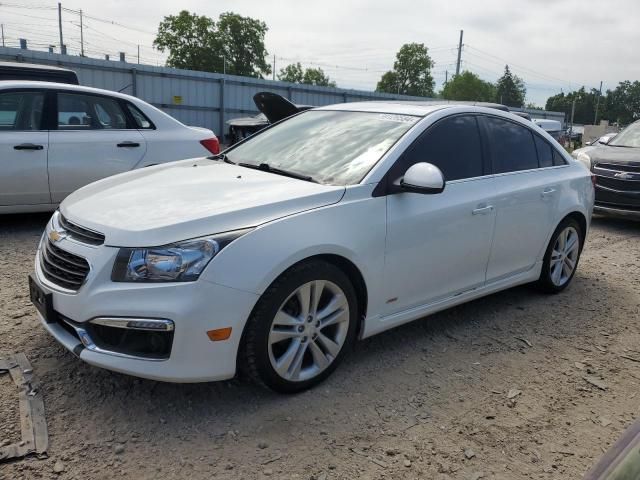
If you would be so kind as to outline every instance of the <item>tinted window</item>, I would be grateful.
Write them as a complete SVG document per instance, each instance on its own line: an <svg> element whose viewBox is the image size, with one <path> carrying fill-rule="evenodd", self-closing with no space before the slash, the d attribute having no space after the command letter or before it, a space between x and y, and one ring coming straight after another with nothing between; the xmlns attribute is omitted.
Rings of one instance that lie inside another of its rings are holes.
<svg viewBox="0 0 640 480"><path fill-rule="evenodd" d="M536 147L538 155L539 165L541 167L548 167L553 166L553 150L550 144L539 136L534 135Z"/></svg>
<svg viewBox="0 0 640 480"><path fill-rule="evenodd" d="M44 94L40 92L11 92L0 94L0 130L36 130L40 129L44 99Z"/></svg>
<svg viewBox="0 0 640 480"><path fill-rule="evenodd" d="M126 118L117 100L111 98L91 95L58 93L58 128L75 130L82 129L127 129Z"/></svg>
<svg viewBox="0 0 640 480"><path fill-rule="evenodd" d="M440 121L428 130L407 150L402 159L397 165L401 172L394 172L398 177L403 175L407 168L416 163L421 162L431 163L439 167L447 181L483 176L482 146L476 117L470 116L453 116Z"/></svg>
<svg viewBox="0 0 640 480"><path fill-rule="evenodd" d="M561 154L557 151L554 148L553 153L553 165L556 166L565 165L567 164L565 160Z"/></svg>
<svg viewBox="0 0 640 480"><path fill-rule="evenodd" d="M527 128L513 122L493 117L486 117L486 123L488 130L493 163L493 167L494 173L501 173L524 170L533 169L538 167L538 160L532 132Z"/></svg>
<svg viewBox="0 0 640 480"><path fill-rule="evenodd" d="M146 116L136 107L133 104L127 103L127 107L133 118L137 128L140 129L152 129L153 126Z"/></svg>

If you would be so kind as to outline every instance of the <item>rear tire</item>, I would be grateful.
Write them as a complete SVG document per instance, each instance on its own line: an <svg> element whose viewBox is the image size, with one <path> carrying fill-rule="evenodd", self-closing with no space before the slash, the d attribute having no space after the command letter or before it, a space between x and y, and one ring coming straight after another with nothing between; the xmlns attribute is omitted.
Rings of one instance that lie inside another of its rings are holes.
<svg viewBox="0 0 640 480"><path fill-rule="evenodd" d="M575 219L568 217L559 224L551 238L545 254L541 273L537 283L538 288L547 293L558 293L564 290L571 282L576 271L583 246L584 238L584 233L580 225Z"/></svg>
<svg viewBox="0 0 640 480"><path fill-rule="evenodd" d="M282 274L264 293L256 305L247 323L240 352L240 368L256 381L278 392L293 393L308 389L321 382L335 370L354 341L359 313L355 289L346 274L333 264L320 260L311 260L294 266Z"/></svg>

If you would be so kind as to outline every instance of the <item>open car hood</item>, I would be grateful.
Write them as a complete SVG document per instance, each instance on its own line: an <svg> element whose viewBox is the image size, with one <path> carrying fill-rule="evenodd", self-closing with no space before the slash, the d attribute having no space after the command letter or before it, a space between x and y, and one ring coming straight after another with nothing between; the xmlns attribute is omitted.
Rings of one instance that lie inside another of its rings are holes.
<svg viewBox="0 0 640 480"><path fill-rule="evenodd" d="M259 110L264 114L270 123L274 123L302 111L312 108L311 106L305 105L296 105L280 95L270 92L259 92L253 96L254 102Z"/></svg>

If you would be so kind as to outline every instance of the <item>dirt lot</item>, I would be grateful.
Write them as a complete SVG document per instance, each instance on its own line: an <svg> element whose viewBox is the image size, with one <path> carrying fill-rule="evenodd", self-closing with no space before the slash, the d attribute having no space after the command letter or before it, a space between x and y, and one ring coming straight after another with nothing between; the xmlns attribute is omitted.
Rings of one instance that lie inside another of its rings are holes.
<svg viewBox="0 0 640 480"><path fill-rule="evenodd" d="M640 364L619 356L640 357L640 224L596 218L574 283L564 294L548 297L524 287L497 294L361 342L339 370L319 388L296 396L278 396L239 380L215 384L173 385L131 378L85 365L57 344L41 327L27 297L26 278L46 216L0 217L0 355L24 350L42 381L50 436L48 459L30 458L0 465L0 479L123 479L246 479L261 478L306 479L579 479L640 412ZM0 377L0 440L15 437L16 408L11 407L9 381Z"/></svg>

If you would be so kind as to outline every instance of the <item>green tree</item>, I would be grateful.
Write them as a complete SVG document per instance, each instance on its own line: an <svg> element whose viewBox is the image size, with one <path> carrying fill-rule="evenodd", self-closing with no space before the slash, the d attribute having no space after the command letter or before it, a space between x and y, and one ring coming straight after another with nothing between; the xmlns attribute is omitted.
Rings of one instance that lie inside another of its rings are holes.
<svg viewBox="0 0 640 480"><path fill-rule="evenodd" d="M597 101L597 97L599 93L597 89L592 89L588 93L584 86L575 91L566 93L563 92L554 96L548 98L545 105L545 109L549 111L559 111L565 113L567 121L570 121L574 102L575 101L574 123L581 124L592 124L595 116L595 106ZM600 103L600 113L603 113L603 102ZM602 115L598 115L602 118Z"/></svg>
<svg viewBox="0 0 640 480"><path fill-rule="evenodd" d="M612 122L616 122L622 125L627 125L638 119L640 115L640 81L636 81L632 82L627 80L622 82L613 90L607 90L605 100L601 99L601 110L602 114L599 114L599 118L607 119Z"/></svg>
<svg viewBox="0 0 640 480"><path fill-rule="evenodd" d="M434 81L431 72L434 64L428 53L428 49L423 43L410 43L402 46L396 55L393 70L384 73L377 85L376 91L381 92L429 97L434 97Z"/></svg>
<svg viewBox="0 0 640 480"><path fill-rule="evenodd" d="M526 90L523 80L511 73L508 65L506 65L503 76L496 82L496 94L495 101L504 105L514 107L521 107L525 104Z"/></svg>
<svg viewBox="0 0 640 480"><path fill-rule="evenodd" d="M496 92L495 86L491 83L483 80L475 74L469 71L464 71L460 74L455 76L444 85L441 94L442 98L449 100L479 101L486 102L492 102L495 100Z"/></svg>
<svg viewBox="0 0 640 480"><path fill-rule="evenodd" d="M268 28L264 22L230 12L222 13L216 23L212 18L197 15L184 10L177 15L166 16L160 24L154 45L160 51L169 53L167 65L172 67L221 73L225 71L231 74L256 77L261 77L271 72L271 66L266 62L267 53L264 43L264 38Z"/></svg>
<svg viewBox="0 0 640 480"><path fill-rule="evenodd" d="M278 77L279 80L295 83L314 85L321 86L335 87L336 83L327 76L321 68L310 68L304 69L299 61L298 63L291 64L280 70Z"/></svg>

